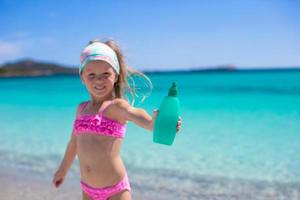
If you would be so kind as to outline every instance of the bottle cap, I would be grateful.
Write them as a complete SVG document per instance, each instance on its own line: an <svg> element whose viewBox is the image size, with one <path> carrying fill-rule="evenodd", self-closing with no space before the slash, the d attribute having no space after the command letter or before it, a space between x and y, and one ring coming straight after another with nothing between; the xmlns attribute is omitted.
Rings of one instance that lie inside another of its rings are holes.
<svg viewBox="0 0 300 200"><path fill-rule="evenodd" d="M178 93L177 86L176 87L176 82L173 82L171 88L169 90L168 96L170 96L177 97Z"/></svg>

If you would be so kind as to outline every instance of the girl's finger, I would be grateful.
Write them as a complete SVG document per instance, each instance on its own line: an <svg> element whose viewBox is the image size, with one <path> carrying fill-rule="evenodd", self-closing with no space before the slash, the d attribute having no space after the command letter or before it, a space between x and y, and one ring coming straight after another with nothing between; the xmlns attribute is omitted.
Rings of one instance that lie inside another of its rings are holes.
<svg viewBox="0 0 300 200"><path fill-rule="evenodd" d="M153 112L153 117L157 117L158 111L158 109L154 109Z"/></svg>

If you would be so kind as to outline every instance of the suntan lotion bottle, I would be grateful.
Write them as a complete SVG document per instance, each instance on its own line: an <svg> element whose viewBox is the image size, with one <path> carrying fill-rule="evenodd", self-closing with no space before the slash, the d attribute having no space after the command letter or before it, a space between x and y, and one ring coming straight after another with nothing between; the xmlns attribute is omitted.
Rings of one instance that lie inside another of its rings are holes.
<svg viewBox="0 0 300 200"><path fill-rule="evenodd" d="M178 94L177 87L175 82L173 82L168 94L163 100L159 108L157 116L154 123L153 138L153 142L161 144L170 145L172 145L175 138L176 132L176 128L178 120L180 113L180 102L177 96Z"/></svg>

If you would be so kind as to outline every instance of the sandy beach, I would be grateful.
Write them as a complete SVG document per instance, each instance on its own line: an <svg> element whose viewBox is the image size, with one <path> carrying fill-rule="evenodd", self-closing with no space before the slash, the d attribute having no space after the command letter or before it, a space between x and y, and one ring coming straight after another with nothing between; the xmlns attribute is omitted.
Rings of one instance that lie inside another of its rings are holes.
<svg viewBox="0 0 300 200"><path fill-rule="evenodd" d="M220 179L205 177L189 177L178 174L176 175L169 171L164 172L148 171L147 173L138 171L128 171L132 189L132 195L133 199L141 200L170 200L168 199L196 200L200 199L207 200L300 200L300 184L293 184L274 183L240 180ZM22 174L6 170L2 170L0 176L0 200L18 200L22 199L27 200L36 200L41 199L46 200L81 199L81 191L78 182L78 177L71 176L66 178L64 184L58 189L54 188L51 183L51 177L48 175L43 176L39 175L31 176L27 173Z"/></svg>
<svg viewBox="0 0 300 200"><path fill-rule="evenodd" d="M44 179L41 177L30 177L15 175L9 174L11 175L5 175L1 174L0 179L1 188L0 189L0 199L3 200L21 200L19 199L28 200L61 200L72 199L77 200L81 200L81 192L80 188L77 184L74 179L69 179L67 178L62 186L58 188L54 188L49 179ZM135 199L148 199L141 196L135 195L132 197Z"/></svg>
<svg viewBox="0 0 300 200"><path fill-rule="evenodd" d="M81 190L79 184L79 177L74 177L74 175L70 175L68 174L63 184L59 188L55 188L52 184L52 179L50 175L41 176L40 174L32 175L26 172L22 175L20 172L16 172L9 169L4 169L6 170L1 170L0 177L0 200L21 200L19 199L27 200L64 200L69 199L80 200L82 197ZM138 193L133 195L133 199L142 199L149 200L153 198L150 198Z"/></svg>

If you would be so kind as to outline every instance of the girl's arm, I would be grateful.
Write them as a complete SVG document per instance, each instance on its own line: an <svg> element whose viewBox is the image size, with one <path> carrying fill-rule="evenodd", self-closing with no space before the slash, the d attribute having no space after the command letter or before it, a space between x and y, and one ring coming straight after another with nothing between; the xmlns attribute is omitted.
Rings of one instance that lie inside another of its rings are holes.
<svg viewBox="0 0 300 200"><path fill-rule="evenodd" d="M145 110L140 108L136 108L130 105L126 100L122 99L116 99L115 101L115 105L116 103L118 109L118 113L120 113L120 115L124 120L125 121L131 121L143 128L144 128L150 131L153 131L154 122L157 115L157 111L154 111L152 118Z"/></svg>
<svg viewBox="0 0 300 200"><path fill-rule="evenodd" d="M75 158L77 152L76 145L77 141L76 137L73 133L73 131L72 131L70 140L69 140L64 156L62 161L60 165L58 170L63 171L61 172L67 173L67 172L71 166ZM79 112L81 106L80 104L77 108L76 115L77 116Z"/></svg>
<svg viewBox="0 0 300 200"><path fill-rule="evenodd" d="M63 182L67 173L73 162L77 153L76 145L77 141L76 137L73 133L74 129L73 129L70 140L68 143L62 162L61 162L59 167L55 173L53 177L53 178L52 182L55 187L59 187ZM79 113L79 109L81 108L82 104L80 104L77 108L76 115L76 117Z"/></svg>
<svg viewBox="0 0 300 200"><path fill-rule="evenodd" d="M66 174L71 166L75 158L76 154L76 135L75 137L73 133L72 134L70 141L69 141L65 152L64 157L60 165L58 170L60 170Z"/></svg>
<svg viewBox="0 0 300 200"><path fill-rule="evenodd" d="M53 182L54 187L58 187L63 183L67 173L76 155L76 141L74 141L74 138L72 133L72 137L71 140L70 140L67 148L63 159L58 169L55 173L53 177L52 184Z"/></svg>

